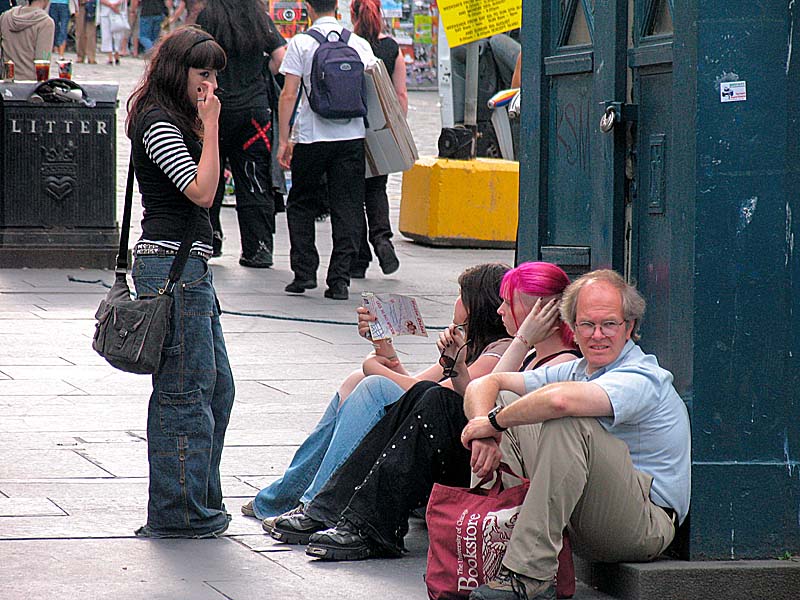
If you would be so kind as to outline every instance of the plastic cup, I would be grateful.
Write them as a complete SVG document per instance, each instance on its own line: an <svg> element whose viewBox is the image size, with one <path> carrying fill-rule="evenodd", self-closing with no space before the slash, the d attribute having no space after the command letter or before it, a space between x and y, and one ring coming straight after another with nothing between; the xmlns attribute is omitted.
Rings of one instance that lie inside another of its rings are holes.
<svg viewBox="0 0 800 600"><path fill-rule="evenodd" d="M49 80L50 60L34 60L35 71L36 77L37 82L41 82Z"/></svg>
<svg viewBox="0 0 800 600"><path fill-rule="evenodd" d="M59 78L64 79L71 80L72 72L72 59L65 59L63 60L58 60L57 62L59 73Z"/></svg>

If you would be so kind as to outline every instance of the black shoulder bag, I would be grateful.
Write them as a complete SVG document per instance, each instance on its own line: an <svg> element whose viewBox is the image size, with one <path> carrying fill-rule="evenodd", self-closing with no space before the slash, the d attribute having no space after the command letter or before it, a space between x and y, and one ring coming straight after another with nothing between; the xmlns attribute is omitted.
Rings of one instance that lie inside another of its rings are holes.
<svg viewBox="0 0 800 600"><path fill-rule="evenodd" d="M134 173L133 164L131 159L128 173L124 214L120 234L120 242L115 271L115 282L96 312L95 317L97 323L92 345L93 349L114 367L122 371L140 374L156 374L160 365L161 354L164 342L169 330L174 287L179 280L188 258L198 218L196 209L189 222L178 252L173 261L167 281L155 297L133 299L127 282L128 260L128 245L131 217Z"/></svg>

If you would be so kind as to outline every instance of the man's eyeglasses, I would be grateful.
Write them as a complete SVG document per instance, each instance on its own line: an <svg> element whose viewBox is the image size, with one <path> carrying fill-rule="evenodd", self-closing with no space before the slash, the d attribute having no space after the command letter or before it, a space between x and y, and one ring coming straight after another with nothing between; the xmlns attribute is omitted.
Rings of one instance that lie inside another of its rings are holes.
<svg viewBox="0 0 800 600"><path fill-rule="evenodd" d="M618 333L621 326L628 321L613 321L609 320L598 324L588 321L583 321L576 324L577 331L582 335L586 337L590 337L594 334L595 330L599 327L602 335L608 337L613 337Z"/></svg>
<svg viewBox="0 0 800 600"><path fill-rule="evenodd" d="M458 349L454 357L450 357L449 355L445 354L446 350L442 352L439 359L439 363L442 368L443 375L443 379L453 378L458 376L458 374L455 370L455 366L460 353L466 348L470 341L468 341Z"/></svg>

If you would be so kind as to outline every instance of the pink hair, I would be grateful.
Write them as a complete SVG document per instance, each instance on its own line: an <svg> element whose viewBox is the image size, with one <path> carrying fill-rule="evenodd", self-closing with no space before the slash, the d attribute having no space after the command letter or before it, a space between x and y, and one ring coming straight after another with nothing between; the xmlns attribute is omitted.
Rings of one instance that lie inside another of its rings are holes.
<svg viewBox="0 0 800 600"><path fill-rule="evenodd" d="M514 293L518 292L524 294L541 297L546 297L562 294L564 290L570 283L569 278L563 270L554 264L543 262L526 262L508 271L502 279L500 290L501 297L508 302L511 309L515 325L519 328L514 311ZM575 345L573 332L565 322L559 320L559 326L563 343L570 346Z"/></svg>

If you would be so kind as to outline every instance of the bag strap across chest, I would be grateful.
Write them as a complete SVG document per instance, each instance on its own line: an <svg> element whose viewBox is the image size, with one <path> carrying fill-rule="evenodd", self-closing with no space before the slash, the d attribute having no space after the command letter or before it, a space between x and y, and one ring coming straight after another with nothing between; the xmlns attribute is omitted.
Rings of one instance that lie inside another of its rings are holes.
<svg viewBox="0 0 800 600"><path fill-rule="evenodd" d="M135 173L132 156L129 162L123 220L120 229L120 240L116 263L115 273L117 278L125 278L128 270L128 248L131 219L134 177ZM171 294L182 273L189 256L193 237L200 218L200 207L193 207L192 216L189 221L177 254L173 260L167 281L164 286L159 290L159 294Z"/></svg>

